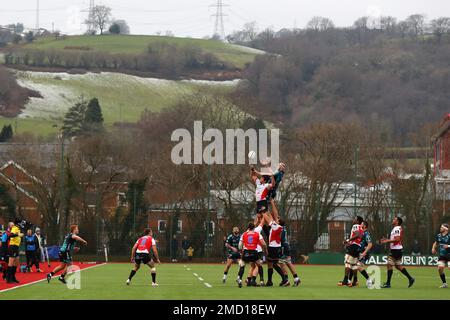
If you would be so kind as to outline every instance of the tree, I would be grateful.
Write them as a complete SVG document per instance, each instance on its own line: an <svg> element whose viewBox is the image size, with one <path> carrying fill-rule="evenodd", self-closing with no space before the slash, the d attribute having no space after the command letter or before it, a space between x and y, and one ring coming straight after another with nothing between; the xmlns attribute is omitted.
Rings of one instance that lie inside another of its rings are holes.
<svg viewBox="0 0 450 320"><path fill-rule="evenodd" d="M425 18L425 16L421 14L414 14L409 16L406 20L409 30L409 34L410 32L411 36L417 39L424 34Z"/></svg>
<svg viewBox="0 0 450 320"><path fill-rule="evenodd" d="M438 43L441 43L442 36L449 33L450 31L450 18L448 17L439 17L441 18L433 19L430 24L433 33L436 37L438 41Z"/></svg>
<svg viewBox="0 0 450 320"><path fill-rule="evenodd" d="M85 112L84 123L84 131L91 132L95 132L102 131L103 129L103 125L104 119L103 119L101 107L97 98L92 98L87 105Z"/></svg>
<svg viewBox="0 0 450 320"><path fill-rule="evenodd" d="M113 20L109 30L110 33L117 34L130 34L130 29L128 23L124 20ZM113 28L113 30L110 29Z"/></svg>
<svg viewBox="0 0 450 320"><path fill-rule="evenodd" d="M79 135L83 132L83 127L84 127L87 104L83 97L79 101L75 103L75 105L70 108L64 117L62 130L65 137L73 137Z"/></svg>
<svg viewBox="0 0 450 320"><path fill-rule="evenodd" d="M101 36L109 23L111 18L111 8L103 5L98 5L93 8L92 12L86 21L86 25L87 24L91 26L96 30L99 29L100 31Z"/></svg>
<svg viewBox="0 0 450 320"><path fill-rule="evenodd" d="M13 130L11 125L4 125L0 133L0 142L7 142L12 139L13 135Z"/></svg>
<svg viewBox="0 0 450 320"><path fill-rule="evenodd" d="M311 30L318 31L323 31L327 30L332 29L334 28L334 24L332 20L328 18L325 17L315 16L308 22L306 28Z"/></svg>
<svg viewBox="0 0 450 320"><path fill-rule="evenodd" d="M119 34L121 33L121 29L119 25L115 23L114 23L110 26L109 31L112 34Z"/></svg>

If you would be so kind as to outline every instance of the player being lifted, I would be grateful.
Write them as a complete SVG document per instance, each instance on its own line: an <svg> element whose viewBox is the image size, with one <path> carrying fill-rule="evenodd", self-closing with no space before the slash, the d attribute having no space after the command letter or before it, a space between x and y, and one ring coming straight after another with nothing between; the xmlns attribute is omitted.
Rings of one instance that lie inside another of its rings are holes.
<svg viewBox="0 0 450 320"><path fill-rule="evenodd" d="M448 288L445 275L445 268L450 266L450 243L449 224L442 224L440 227L440 233L436 237L432 247L432 254L439 254L438 263L438 270L442 283L441 288Z"/></svg>
<svg viewBox="0 0 450 320"><path fill-rule="evenodd" d="M72 225L70 228L70 232L64 238L62 246L60 247L59 254L60 265L56 267L53 271L47 274L47 280L49 284L54 275L60 271L63 273L58 277L58 280L65 284L66 284L65 278L69 269L72 264L72 251L74 250L74 246L76 242L80 242L87 246L87 242L85 240L78 236L79 232L79 229L77 225Z"/></svg>
<svg viewBox="0 0 450 320"><path fill-rule="evenodd" d="M228 236L225 243L225 247L227 248L227 259L225 268L223 276L223 283L225 283L227 278L228 272L233 262L237 262L241 259L241 255L239 249L239 244L241 235L240 235L238 227L233 227L232 233Z"/></svg>
<svg viewBox="0 0 450 320"><path fill-rule="evenodd" d="M395 217L392 222L393 228L390 235L390 239L381 238L381 243L385 244L386 243L390 243L390 253L388 257L387 270L387 279L386 283L382 285L382 288L391 288L391 281L393 273L393 268L394 266L403 274L408 278L409 283L408 288L414 284L415 280L402 265L403 248L402 244L403 234L403 230L401 226L403 222L402 218L398 217Z"/></svg>
<svg viewBox="0 0 450 320"><path fill-rule="evenodd" d="M260 233L255 231L255 226L253 222L249 223L247 231L243 233L240 240L239 247L243 251L242 258L240 262L240 267L237 282L240 289L242 286L242 279L245 269L245 264L248 263L250 264L252 270L251 275L247 280L247 286L256 286L256 277L258 274L258 265L260 262L259 255L257 249L259 244L265 252L266 250L266 245L262 236Z"/></svg>
<svg viewBox="0 0 450 320"><path fill-rule="evenodd" d="M349 282L349 278L354 276L357 272L358 266L357 266L361 248L362 237L363 235L363 230L361 225L363 221L363 217L357 216L353 221L350 238L344 241L345 249L346 247L345 264L345 271L344 280L338 283L338 286L356 286L355 276L353 279L353 283Z"/></svg>
<svg viewBox="0 0 450 320"><path fill-rule="evenodd" d="M129 277L126 282L127 285L130 285L132 279L136 273L140 268L141 263L148 265L151 271L152 283L153 288L159 285L156 282L156 271L155 262L160 264L160 262L156 246L156 242L152 237L152 231L149 227L144 230L144 236L138 239L132 249L131 256L131 262L134 262L134 267L131 271Z"/></svg>

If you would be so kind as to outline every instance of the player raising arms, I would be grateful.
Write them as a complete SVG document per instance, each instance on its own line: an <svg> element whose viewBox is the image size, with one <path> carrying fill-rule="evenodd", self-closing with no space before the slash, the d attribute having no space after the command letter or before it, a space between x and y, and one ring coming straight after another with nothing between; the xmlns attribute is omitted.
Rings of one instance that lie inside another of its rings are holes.
<svg viewBox="0 0 450 320"><path fill-rule="evenodd" d="M256 187L255 191L256 207L257 218L254 223L262 225L267 224L273 219L268 211L268 200L269 192L275 185L275 181L273 176L266 175L262 175L253 168L251 168L251 179ZM265 209L265 211L262 210Z"/></svg>
<svg viewBox="0 0 450 320"><path fill-rule="evenodd" d="M242 286L242 279L245 269L245 264L249 263L252 271L251 276L247 280L247 286L256 286L256 277L258 274L258 264L260 264L259 255L257 249L259 244L265 252L266 250L266 245L263 238L261 234L255 231L255 226L253 222L249 223L247 231L243 233L240 240L239 247L243 251L242 256L240 263L240 267L237 282L240 289Z"/></svg>
<svg viewBox="0 0 450 320"><path fill-rule="evenodd" d="M361 244L363 235L363 230L361 225L363 221L363 217L358 216L353 220L353 224L351 232L350 238L344 241L344 244L346 248L345 263L345 271L344 280L338 283L338 286L356 286L355 276L353 279L353 283L349 282L349 278L357 273L358 266L357 266L361 248Z"/></svg>
<svg viewBox="0 0 450 320"><path fill-rule="evenodd" d="M130 286L131 280L139 269L141 263L148 265L151 271L152 281L152 286L155 287L159 285L156 282L156 273L155 262L160 264L160 262L156 246L156 242L152 237L152 231L149 227L144 230L144 236L138 239L132 249L131 258L131 262L135 263L133 270L131 270L129 277L125 283Z"/></svg>
<svg viewBox="0 0 450 320"><path fill-rule="evenodd" d="M440 277L442 281L440 288L448 288L444 271L447 266L450 267L450 243L449 224L442 224L440 227L440 233L437 235L432 247L432 254L439 254L438 263L438 270Z"/></svg>
<svg viewBox="0 0 450 320"><path fill-rule="evenodd" d="M390 235L390 239L381 238L381 243L390 243L390 255L388 256L387 271L387 282L381 286L384 288L391 288L391 280L393 273L393 265L403 274L408 278L409 283L408 288L414 285L415 279L411 277L406 269L402 265L403 248L402 244L403 234L403 230L401 226L403 222L402 218L398 217L395 217L392 222L393 228Z"/></svg>
<svg viewBox="0 0 450 320"><path fill-rule="evenodd" d="M85 240L78 236L79 232L78 225L72 225L70 228L70 232L64 238L62 246L60 247L59 254L60 265L56 267L53 271L47 274L47 280L49 284L54 275L60 271L63 273L58 277L58 280L65 284L66 284L65 278L67 274L69 268L72 264L72 253L74 246L76 242L80 242L87 246L87 242Z"/></svg>
<svg viewBox="0 0 450 320"><path fill-rule="evenodd" d="M226 281L228 272L233 262L237 262L241 259L241 255L239 249L239 244L241 235L240 235L238 227L233 227L232 233L228 236L225 243L225 247L227 248L227 259L225 268L223 276L223 283L227 282Z"/></svg>

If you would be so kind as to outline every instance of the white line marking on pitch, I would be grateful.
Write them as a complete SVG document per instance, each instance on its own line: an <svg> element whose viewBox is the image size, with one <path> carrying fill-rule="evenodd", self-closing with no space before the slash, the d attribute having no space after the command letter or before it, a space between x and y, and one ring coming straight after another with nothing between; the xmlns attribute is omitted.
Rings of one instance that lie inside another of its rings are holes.
<svg viewBox="0 0 450 320"><path fill-rule="evenodd" d="M186 269L189 271L192 269L188 268Z"/></svg>
<svg viewBox="0 0 450 320"><path fill-rule="evenodd" d="M200 277L197 278L201 281L204 281L204 279Z"/></svg>
<svg viewBox="0 0 450 320"><path fill-rule="evenodd" d="M193 273L194 276L198 277L198 274L197 273Z"/></svg>
<svg viewBox="0 0 450 320"><path fill-rule="evenodd" d="M24 284L20 285L14 287L1 290L0 289L0 293L9 291L23 287L38 283L43 281L47 281L47 279L45 278L40 280L39 280ZM106 265L106 263L101 263L103 264L98 264L93 266L87 267L83 269L77 270L73 273L77 272L80 272L85 270L101 266ZM52 279L56 277L58 276L53 276Z"/></svg>
<svg viewBox="0 0 450 320"><path fill-rule="evenodd" d="M211 286L213 285L209 285L211 284L205 282L204 285L209 288L213 287Z"/></svg>

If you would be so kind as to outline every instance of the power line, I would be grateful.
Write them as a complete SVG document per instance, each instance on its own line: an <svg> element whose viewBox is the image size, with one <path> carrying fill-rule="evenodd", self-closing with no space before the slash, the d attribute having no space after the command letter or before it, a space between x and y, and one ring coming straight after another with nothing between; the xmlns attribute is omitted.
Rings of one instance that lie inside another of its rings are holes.
<svg viewBox="0 0 450 320"><path fill-rule="evenodd" d="M225 39L224 17L227 16L223 11L223 8L229 5L225 5L222 0L217 0L216 4L211 6L216 8L216 13L211 16L215 17L215 24L214 28L213 37L218 37L223 40Z"/></svg>

